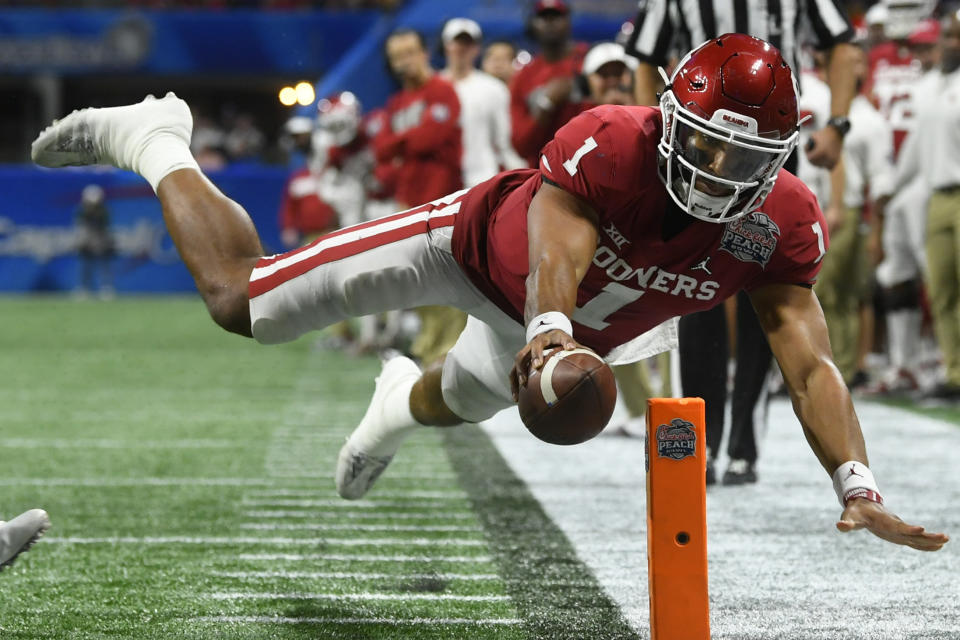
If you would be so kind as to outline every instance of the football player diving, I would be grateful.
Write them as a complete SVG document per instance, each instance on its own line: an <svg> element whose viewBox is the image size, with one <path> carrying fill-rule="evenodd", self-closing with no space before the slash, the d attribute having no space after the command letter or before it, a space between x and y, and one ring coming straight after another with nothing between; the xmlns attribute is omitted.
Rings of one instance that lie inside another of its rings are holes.
<svg viewBox="0 0 960 640"><path fill-rule="evenodd" d="M811 287L829 243L823 217L810 190L781 167L798 144L797 84L781 54L768 43L742 34L729 34L710 40L685 56L670 79L658 107L604 105L575 116L542 150L538 168L506 171L472 188L399 213L330 233L304 248L265 257L253 223L241 206L227 198L201 173L188 148L192 125L189 107L173 94L128 106L78 111L45 129L33 144L33 160L43 166L108 164L137 172L148 180L161 201L166 225L215 322L225 329L271 345L354 316L432 304L452 305L470 314L467 326L445 358L423 371L407 357L386 361L365 417L340 452L336 474L338 493L351 500L363 496L389 463L406 436L425 425L446 426L482 421L513 404L531 369L542 366L546 348L591 348L610 364L629 363L673 346L675 317L714 306L743 289L748 292L782 370L799 419L811 448L832 479L843 510L836 527L843 532L864 528L890 542L930 551L943 547L949 537L904 522L886 507L868 465L865 443L847 388L833 363L823 314Z"/></svg>

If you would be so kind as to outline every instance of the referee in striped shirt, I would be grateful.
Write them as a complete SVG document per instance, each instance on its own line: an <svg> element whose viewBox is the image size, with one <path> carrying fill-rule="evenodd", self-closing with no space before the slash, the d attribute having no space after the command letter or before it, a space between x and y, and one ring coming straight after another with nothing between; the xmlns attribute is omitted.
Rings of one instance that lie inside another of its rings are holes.
<svg viewBox="0 0 960 640"><path fill-rule="evenodd" d="M656 67L666 66L669 52L678 50L687 51L707 40L729 32L745 33L767 41L779 49L797 77L800 71L798 51L808 37L816 49L830 51L828 74L831 93L831 114L834 124L814 133L814 147L808 151L808 159L817 166L832 168L839 159L842 147L842 138L848 128L845 119L856 92L856 79L854 73L857 51L852 42L854 31L839 0L640 0L634 29L625 47L627 52L640 60L636 75L635 91L638 104L657 105L656 92L663 86Z"/></svg>
<svg viewBox="0 0 960 640"><path fill-rule="evenodd" d="M766 40L778 48L799 79L799 49L809 39L816 49L829 50L828 80L831 91L831 118L825 128L813 133L811 147L805 150L812 164L833 169L841 157L843 137L850 128L846 115L856 92L855 62L857 49L851 42L854 32L838 0L640 0L634 28L625 46L626 52L639 59L635 85L637 104L655 105L662 82L656 67L667 65L670 52L690 50L707 40L729 32L745 33ZM748 297L741 292L737 299L736 368L731 407L731 427L728 445L730 461L722 481L732 485L756 482L757 430L766 428L767 389L766 381L773 355ZM680 322L680 377L684 395L702 397L706 402L707 484L716 482L715 460L722 440L727 389L728 335L724 304L710 310L684 316ZM796 150L785 167L796 174Z"/></svg>

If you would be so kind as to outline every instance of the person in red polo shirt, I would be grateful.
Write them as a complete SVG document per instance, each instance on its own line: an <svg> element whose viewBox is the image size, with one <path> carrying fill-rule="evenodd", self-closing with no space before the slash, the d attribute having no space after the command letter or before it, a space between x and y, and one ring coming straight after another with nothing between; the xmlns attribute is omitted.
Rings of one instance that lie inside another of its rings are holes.
<svg viewBox="0 0 960 640"><path fill-rule="evenodd" d="M538 166L540 150L552 137L557 130L585 108L574 96L574 79L580 71L588 46L584 43L575 43L570 40L570 8L564 0L538 0L534 6L530 26L541 52L514 75L510 84L511 96L510 110L513 146L532 168Z"/></svg>
<svg viewBox="0 0 960 640"><path fill-rule="evenodd" d="M461 188L461 166L462 140L459 122L460 104L452 83L435 73L430 66L426 45L422 34L410 29L399 29L388 36L385 46L386 56L391 70L401 86L401 90L390 97L386 106L386 129L373 140L374 149L378 163L393 163L397 168L395 197L401 208L417 205L440 197Z"/></svg>
<svg viewBox="0 0 960 640"><path fill-rule="evenodd" d="M373 144L378 163L394 163L396 184L395 198L399 207L403 209L439 198L462 187L462 136L460 124L460 103L452 83L438 74L430 67L427 49L422 35L414 30L400 28L388 37L385 46L387 60L394 75L401 84L401 90L389 98L386 108L387 129L375 138ZM443 355L452 347L466 323L466 314L451 307L431 305L418 308L422 328L411 347L411 352L423 362L428 363Z"/></svg>

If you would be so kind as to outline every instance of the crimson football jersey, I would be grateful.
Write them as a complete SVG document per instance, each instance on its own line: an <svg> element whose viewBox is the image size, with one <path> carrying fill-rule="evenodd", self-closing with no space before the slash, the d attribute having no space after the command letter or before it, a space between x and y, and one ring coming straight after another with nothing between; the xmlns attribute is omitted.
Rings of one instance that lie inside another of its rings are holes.
<svg viewBox="0 0 960 640"><path fill-rule="evenodd" d="M914 57L906 45L888 40L870 50L868 58L868 79L863 91L871 100L886 120L890 123L894 137L894 152L896 157L906 137L914 128L917 96L914 95L915 89L924 73L920 61Z"/></svg>
<svg viewBox="0 0 960 640"><path fill-rule="evenodd" d="M722 225L694 219L673 204L659 176L658 147L663 120L657 107L601 106L579 115L560 130L545 147L539 170L523 169L502 174L470 190L463 199L453 238L453 253L476 286L499 307L522 324L528 269L527 209L543 181L551 182L588 203L598 213L600 231L593 263L580 283L573 321L576 340L603 355L670 318L713 307L735 293L773 283L813 284L827 246L826 224L812 193L794 175L782 170L772 192L759 211Z"/></svg>
<svg viewBox="0 0 960 640"><path fill-rule="evenodd" d="M515 74L510 83L510 91L511 143L520 156L524 158L531 167L536 167L541 148L549 141L558 129L586 108L582 103L571 101L561 104L545 124L540 124L531 113L529 102L536 95L543 92L547 84L553 79L565 77L573 78L580 72L583 59L588 49L586 43L575 43L567 56L551 63L542 56L537 56Z"/></svg>
<svg viewBox="0 0 960 640"><path fill-rule="evenodd" d="M386 128L372 140L377 163L392 163L395 167L395 199L404 206L412 206L441 197L461 187L462 136L459 123L460 105L453 84L435 73L424 85L416 89L403 90L391 96L386 105Z"/></svg>

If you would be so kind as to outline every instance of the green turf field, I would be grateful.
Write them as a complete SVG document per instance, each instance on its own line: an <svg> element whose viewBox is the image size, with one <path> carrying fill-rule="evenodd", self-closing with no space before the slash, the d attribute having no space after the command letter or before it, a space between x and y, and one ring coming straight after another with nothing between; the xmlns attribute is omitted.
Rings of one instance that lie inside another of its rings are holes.
<svg viewBox="0 0 960 640"><path fill-rule="evenodd" d="M338 448L365 410L379 363L315 349L311 339L269 348L215 329L197 298L124 299L109 303L0 298L4 332L0 361L2 420L0 427L0 518L40 505L50 512L54 525L45 540L0 576L0 638L350 638L605 639L637 637L564 538L479 429L426 432L415 436L369 500L352 503L340 500L333 489L332 470Z"/></svg>

